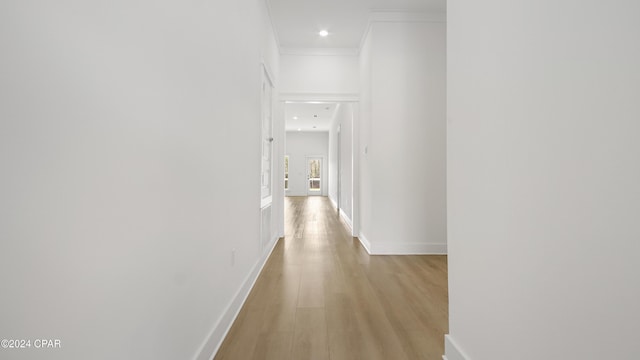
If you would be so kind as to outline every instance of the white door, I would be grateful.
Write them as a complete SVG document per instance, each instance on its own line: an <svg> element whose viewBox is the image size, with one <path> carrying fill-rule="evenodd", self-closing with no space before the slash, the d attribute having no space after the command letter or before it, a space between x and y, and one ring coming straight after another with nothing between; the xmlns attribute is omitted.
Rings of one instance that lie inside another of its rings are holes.
<svg viewBox="0 0 640 360"><path fill-rule="evenodd" d="M322 195L322 159L318 157L307 157L307 195Z"/></svg>

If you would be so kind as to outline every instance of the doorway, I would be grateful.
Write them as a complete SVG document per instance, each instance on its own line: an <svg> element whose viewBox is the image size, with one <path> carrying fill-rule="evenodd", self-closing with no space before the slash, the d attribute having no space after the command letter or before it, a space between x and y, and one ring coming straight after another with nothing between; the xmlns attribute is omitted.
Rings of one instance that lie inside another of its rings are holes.
<svg viewBox="0 0 640 360"><path fill-rule="evenodd" d="M306 166L307 164L307 196L315 196L322 195L322 176L323 172L322 167L322 158L318 157L307 157Z"/></svg>
<svg viewBox="0 0 640 360"><path fill-rule="evenodd" d="M281 158L288 157L288 170L283 166L278 172L282 174L281 179L286 197L326 196L338 214L351 229L352 234L358 234L359 165L360 155L358 151L359 145L358 99L349 95L337 95L314 97L301 94L280 94L284 135L285 140ZM283 220L287 215L281 214ZM327 136L328 140L320 139ZM284 228L283 221L279 224ZM281 198L283 205L285 199Z"/></svg>

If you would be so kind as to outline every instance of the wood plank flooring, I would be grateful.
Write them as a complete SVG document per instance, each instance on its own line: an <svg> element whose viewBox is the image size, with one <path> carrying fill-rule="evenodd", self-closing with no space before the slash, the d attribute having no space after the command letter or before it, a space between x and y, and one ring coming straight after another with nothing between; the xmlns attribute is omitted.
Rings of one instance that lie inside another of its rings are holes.
<svg viewBox="0 0 640 360"><path fill-rule="evenodd" d="M286 197L285 238L280 239L237 318L214 359L245 360L251 359L298 360L314 359L349 360L385 360L442 359L444 335L448 329L447 256L369 256L356 238L352 238L326 197Z"/></svg>

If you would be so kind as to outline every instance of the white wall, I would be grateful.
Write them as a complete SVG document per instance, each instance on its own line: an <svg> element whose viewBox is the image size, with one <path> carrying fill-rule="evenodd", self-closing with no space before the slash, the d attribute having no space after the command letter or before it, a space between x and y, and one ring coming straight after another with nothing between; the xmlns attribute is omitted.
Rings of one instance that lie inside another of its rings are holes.
<svg viewBox="0 0 640 360"><path fill-rule="evenodd" d="M373 212L374 193L373 189L372 164L369 158L368 148L371 143L371 113L372 103L371 99L372 93L372 43L375 36L375 28L370 28L368 33L363 42L360 52L359 64L360 96L360 101L359 105L360 111L358 126L353 128L359 132L359 139L357 151L358 160L358 171L354 174L358 179L354 186L356 192L359 192L359 216L353 218L355 224L358 224L358 236L369 252L371 251L371 247L367 239L369 230L372 235L374 231Z"/></svg>
<svg viewBox="0 0 640 360"><path fill-rule="evenodd" d="M5 1L0 4L0 47L0 170L0 278L3 288L0 304L2 337L20 339L50 338L62 340L62 350L1 350L4 359L194 359L204 343L216 345L228 323L219 323L263 255L259 248L260 104L260 63L265 24L261 3L251 0L216 3L135 0L102 2L70 1ZM231 249L236 248L235 266L231 264Z"/></svg>
<svg viewBox="0 0 640 360"><path fill-rule="evenodd" d="M446 253L446 155L445 82L446 73L445 46L446 38L444 21L425 21L416 22L388 21L373 22L361 54L363 85L362 95L361 172L362 189L361 206L363 213L361 230L371 253ZM366 146L368 153L363 154Z"/></svg>
<svg viewBox="0 0 640 360"><path fill-rule="evenodd" d="M616 0L606 2L548 1L488 1L452 0L448 2L448 105L450 334L459 347L472 360L494 359L640 359L637 342L640 331L640 281L640 250L638 218L640 211L640 169L638 165L640 124L640 81L639 2Z"/></svg>
<svg viewBox="0 0 640 360"><path fill-rule="evenodd" d="M284 182L284 161L286 142L285 119L285 107L283 102L279 102L275 104L274 121L274 131L273 135L274 139L274 177L273 182L274 186L273 209L274 218L273 223L273 229L275 237L284 237L284 199L285 195Z"/></svg>
<svg viewBox="0 0 640 360"><path fill-rule="evenodd" d="M281 92L288 94L296 93L309 94L357 94L359 90L358 83L358 57L355 55L297 55L283 54L280 61L281 71Z"/></svg>
<svg viewBox="0 0 640 360"><path fill-rule="evenodd" d="M318 156L323 158L322 164L321 175L322 195L327 196L328 164L328 132L286 132L286 146L285 155L289 155L289 190L285 191L287 196L307 196L307 157L314 157Z"/></svg>
<svg viewBox="0 0 640 360"><path fill-rule="evenodd" d="M284 161L283 163L285 142L284 128L283 103L279 101L280 75L280 58L279 47L272 24L270 20L265 0L257 0L263 12L261 51L261 56L274 84L275 89L272 94L273 98L273 119L272 123L273 131L272 136L274 140L272 144L273 157L272 166L272 182L273 186L272 191L272 201L271 208L272 218L270 232L267 237L271 239L284 236Z"/></svg>
<svg viewBox="0 0 640 360"><path fill-rule="evenodd" d="M353 104L351 103L339 103L334 119L331 124L331 129L329 133L329 169L328 192L330 199L341 208L342 215L346 217L348 222L351 222L353 212L352 207L352 196L353 192L352 175L353 170L352 149ZM338 204L338 177L341 177L340 185L341 193L340 204ZM338 161L338 128L340 128L340 161Z"/></svg>

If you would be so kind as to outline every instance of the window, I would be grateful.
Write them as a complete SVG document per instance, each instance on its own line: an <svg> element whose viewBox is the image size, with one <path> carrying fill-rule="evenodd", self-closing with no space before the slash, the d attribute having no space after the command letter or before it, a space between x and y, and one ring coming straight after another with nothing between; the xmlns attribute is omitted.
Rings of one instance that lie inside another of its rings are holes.
<svg viewBox="0 0 640 360"><path fill-rule="evenodd" d="M285 190L288 190L288 186L289 178L288 180L289 174L289 157L288 155L284 157L284 172L285 170L284 179L284 186Z"/></svg>

